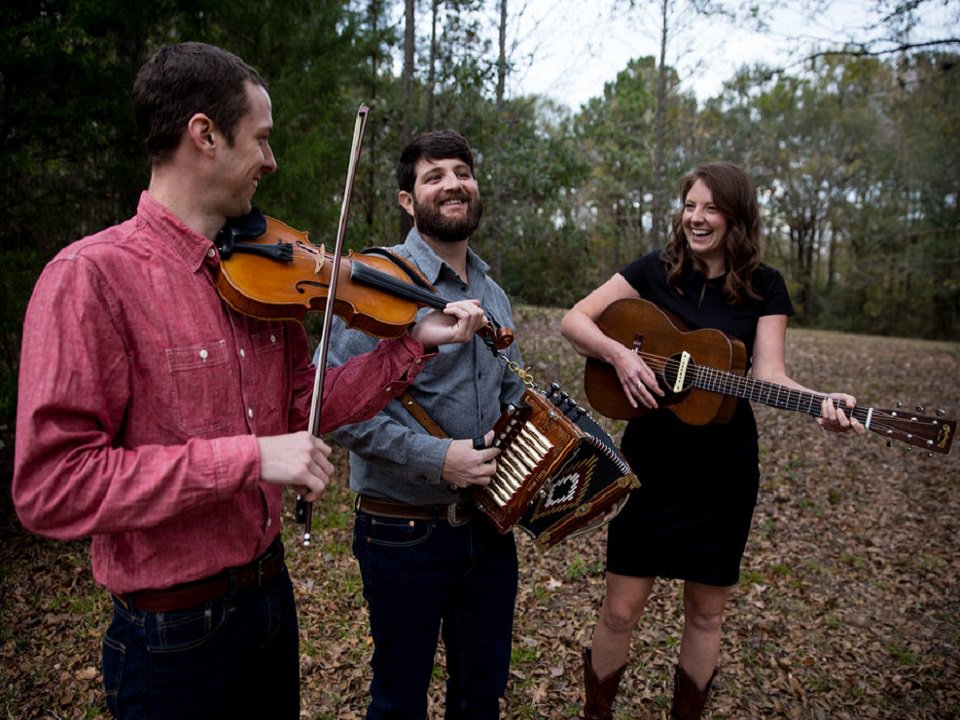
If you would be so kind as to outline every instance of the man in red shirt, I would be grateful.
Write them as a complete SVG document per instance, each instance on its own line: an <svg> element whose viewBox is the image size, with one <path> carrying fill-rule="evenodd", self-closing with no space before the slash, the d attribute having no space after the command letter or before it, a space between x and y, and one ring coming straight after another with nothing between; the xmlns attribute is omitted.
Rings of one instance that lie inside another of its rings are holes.
<svg viewBox="0 0 960 720"><path fill-rule="evenodd" d="M30 300L23 331L13 493L21 522L34 532L62 540L91 536L93 576L114 595L114 618L104 640L103 671L108 708L118 718L299 717L299 661L296 611L279 536L283 486L296 486L312 501L323 492L332 471L327 444L306 430L314 379L305 331L299 323L258 320L238 314L222 303L214 284L220 258L213 242L226 219L248 213L259 181L278 167L269 144L272 122L270 97L259 74L234 55L205 44L187 43L161 48L140 70L133 91L135 112L151 159L151 179L133 218L65 247L45 268ZM427 314L401 339L381 342L371 353L325 374L320 433L371 417L414 380L434 345L469 340L485 319L476 304L461 302Z"/></svg>

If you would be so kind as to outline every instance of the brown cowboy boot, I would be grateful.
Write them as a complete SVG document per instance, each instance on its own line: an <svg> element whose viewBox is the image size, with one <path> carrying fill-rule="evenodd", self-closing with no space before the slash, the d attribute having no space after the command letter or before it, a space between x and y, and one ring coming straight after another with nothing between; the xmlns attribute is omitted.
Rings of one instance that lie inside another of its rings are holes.
<svg viewBox="0 0 960 720"><path fill-rule="evenodd" d="M699 720L707 699L711 686L716 675L716 669L704 689L700 690L694 681L678 663L675 671L674 692L670 718L674 720Z"/></svg>
<svg viewBox="0 0 960 720"><path fill-rule="evenodd" d="M602 680L598 678L592 665L592 654L590 648L583 648L582 652L585 693L585 701L583 711L583 720L612 720L612 706L621 679L625 671L626 665L620 667L609 674Z"/></svg>

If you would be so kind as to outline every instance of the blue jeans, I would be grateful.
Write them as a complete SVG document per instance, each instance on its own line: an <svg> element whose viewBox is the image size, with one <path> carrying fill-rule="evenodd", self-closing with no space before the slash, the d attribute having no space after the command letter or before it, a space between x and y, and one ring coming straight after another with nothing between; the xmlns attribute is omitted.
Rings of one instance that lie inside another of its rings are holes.
<svg viewBox="0 0 960 720"><path fill-rule="evenodd" d="M427 716L427 695L434 666L438 637L442 632L447 657L446 720L486 720L499 718L499 700L505 691L510 660L514 607L517 588L517 559L513 534L502 535L484 519L475 519L461 526L452 526L445 520L407 520L374 516L357 511L352 545L360 567L374 645L371 699L366 716L368 720L424 720Z"/></svg>
<svg viewBox="0 0 960 720"><path fill-rule="evenodd" d="M269 718L300 719L298 628L292 586L285 567L277 577L261 586L232 591L227 597L186 610L169 612L147 612L128 608L115 598L113 619L103 641L103 674L108 708L115 717L127 720L166 719Z"/></svg>

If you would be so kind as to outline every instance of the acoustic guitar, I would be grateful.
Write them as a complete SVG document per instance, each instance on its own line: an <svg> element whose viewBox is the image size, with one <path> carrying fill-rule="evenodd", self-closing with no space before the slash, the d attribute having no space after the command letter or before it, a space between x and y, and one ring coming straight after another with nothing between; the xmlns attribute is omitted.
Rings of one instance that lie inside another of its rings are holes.
<svg viewBox="0 0 960 720"><path fill-rule="evenodd" d="M738 399L742 398L777 408L796 411L819 417L824 394L803 391L746 377L746 351L742 342L715 329L687 330L683 323L651 302L637 298L625 298L611 303L598 318L598 325L605 334L638 354L655 373L666 396L657 400L684 422L691 425L728 422L732 416ZM955 420L920 415L905 411L875 408L858 405L851 411L844 406L839 409L861 422L865 427L886 437L933 452L948 453L957 425ZM601 414L612 419L632 419L649 411L631 406L613 366L594 358L587 358L585 370L585 392L590 404Z"/></svg>

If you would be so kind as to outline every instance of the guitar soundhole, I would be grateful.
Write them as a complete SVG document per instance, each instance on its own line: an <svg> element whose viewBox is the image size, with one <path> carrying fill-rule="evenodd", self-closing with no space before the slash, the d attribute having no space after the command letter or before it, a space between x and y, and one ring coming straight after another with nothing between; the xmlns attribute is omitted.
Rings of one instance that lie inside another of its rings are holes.
<svg viewBox="0 0 960 720"><path fill-rule="evenodd" d="M662 372L658 374L661 386L667 393L670 398L670 402L680 401L691 389L696 366L693 360L688 356L685 363L682 352L666 358Z"/></svg>

